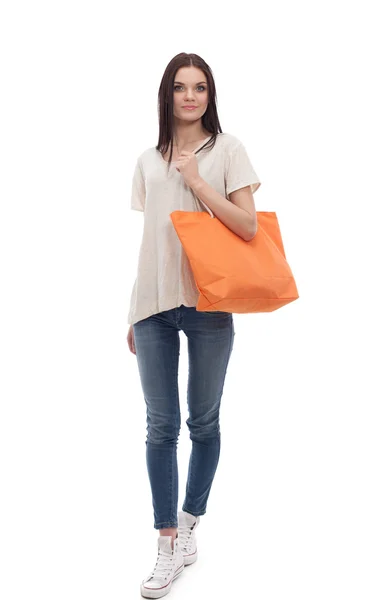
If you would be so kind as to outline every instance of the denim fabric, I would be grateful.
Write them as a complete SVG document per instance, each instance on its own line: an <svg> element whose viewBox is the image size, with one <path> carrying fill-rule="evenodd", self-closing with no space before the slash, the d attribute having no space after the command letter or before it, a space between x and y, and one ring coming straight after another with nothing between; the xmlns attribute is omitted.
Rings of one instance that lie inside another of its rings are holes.
<svg viewBox="0 0 386 600"><path fill-rule="evenodd" d="M235 333L232 313L219 311L213 312L197 311L195 307L182 306L158 313L135 323L133 329L138 368L146 406L147 420L146 461L151 489L154 514L154 529L178 527L178 479L177 446L181 423L178 383L178 370L180 350L180 329L184 332L188 340L189 367L187 396L189 416L187 422L192 442L185 499L181 509L195 516L205 515L210 491L219 460L220 448L220 436L219 413L227 367L233 347Z"/></svg>

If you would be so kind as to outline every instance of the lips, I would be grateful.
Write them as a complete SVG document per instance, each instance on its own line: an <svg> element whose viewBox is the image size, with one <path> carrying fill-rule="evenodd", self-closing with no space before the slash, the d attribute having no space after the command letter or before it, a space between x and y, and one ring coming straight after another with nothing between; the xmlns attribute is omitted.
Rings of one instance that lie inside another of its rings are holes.
<svg viewBox="0 0 386 600"><path fill-rule="evenodd" d="M198 107L194 106L183 106L184 109L193 110Z"/></svg>

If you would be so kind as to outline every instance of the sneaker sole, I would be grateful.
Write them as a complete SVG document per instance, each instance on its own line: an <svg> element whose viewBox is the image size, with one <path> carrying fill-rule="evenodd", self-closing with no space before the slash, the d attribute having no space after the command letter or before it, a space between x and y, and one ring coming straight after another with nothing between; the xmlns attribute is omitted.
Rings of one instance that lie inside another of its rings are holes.
<svg viewBox="0 0 386 600"><path fill-rule="evenodd" d="M178 568L170 582L165 586L161 588L155 589L147 588L141 584L141 595L146 598L158 598L162 597L168 593L169 593L173 582L184 570L184 564Z"/></svg>

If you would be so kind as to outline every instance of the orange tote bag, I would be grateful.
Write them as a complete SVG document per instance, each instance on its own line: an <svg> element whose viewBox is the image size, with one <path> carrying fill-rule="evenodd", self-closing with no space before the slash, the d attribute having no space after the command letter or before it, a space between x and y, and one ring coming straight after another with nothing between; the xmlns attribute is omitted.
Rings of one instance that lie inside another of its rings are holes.
<svg viewBox="0 0 386 600"><path fill-rule="evenodd" d="M275 212L257 212L257 232L254 238L247 242L224 225L203 202L199 199L209 212L174 211L169 215L190 263L197 287L200 293L196 307L197 311L221 311L233 313L248 313L271 312L298 299L299 295L293 275L286 259L278 220Z"/></svg>

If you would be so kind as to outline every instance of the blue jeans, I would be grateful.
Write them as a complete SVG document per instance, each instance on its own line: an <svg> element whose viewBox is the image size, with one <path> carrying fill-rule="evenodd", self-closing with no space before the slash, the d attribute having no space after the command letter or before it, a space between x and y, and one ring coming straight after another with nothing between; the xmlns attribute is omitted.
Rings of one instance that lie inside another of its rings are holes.
<svg viewBox="0 0 386 600"><path fill-rule="evenodd" d="M178 369L180 349L179 330L183 331L188 339L189 368L187 397L189 417L186 421L192 442L185 499L182 509L196 517L205 514L210 491L219 460L220 442L219 410L227 368L233 346L235 333L232 312L204 312L182 305L180 307L158 313L133 324L134 339L140 378L146 404L147 418L146 460L152 495L155 529L178 527L178 482L177 445L181 423L178 384Z"/></svg>

